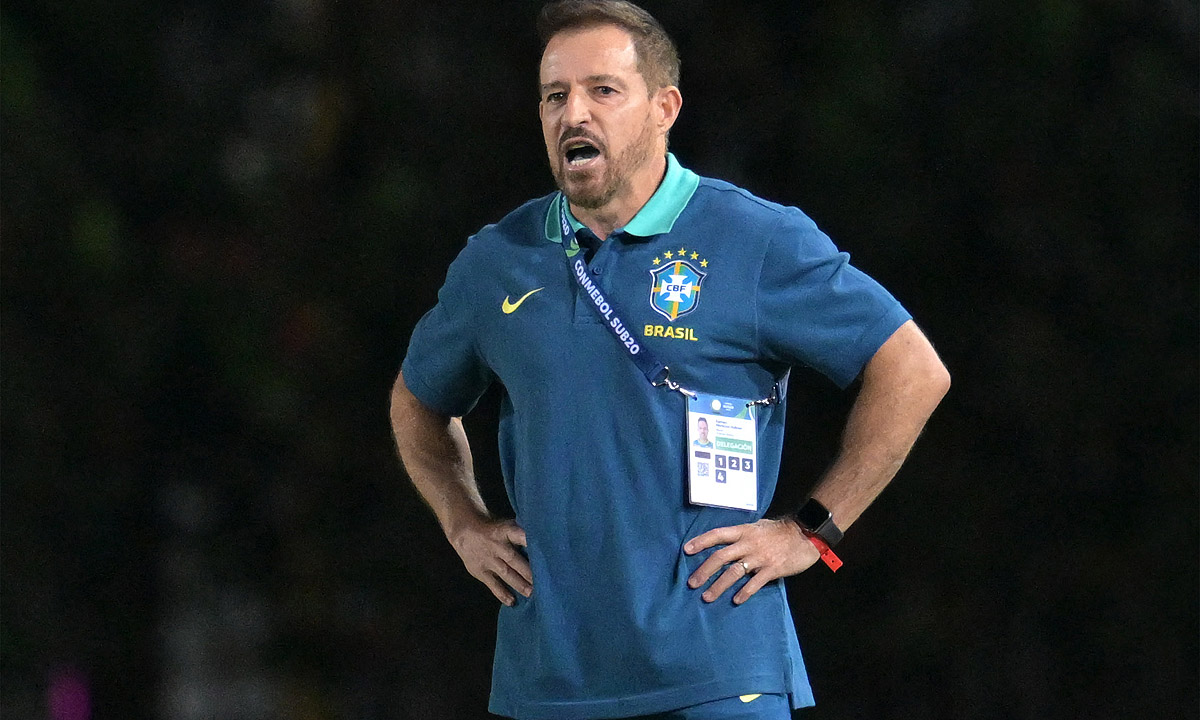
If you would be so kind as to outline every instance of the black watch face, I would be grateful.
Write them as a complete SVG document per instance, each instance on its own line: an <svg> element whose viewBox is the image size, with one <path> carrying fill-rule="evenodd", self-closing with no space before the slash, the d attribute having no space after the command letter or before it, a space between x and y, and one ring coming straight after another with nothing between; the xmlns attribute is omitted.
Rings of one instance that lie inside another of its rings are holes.
<svg viewBox="0 0 1200 720"><path fill-rule="evenodd" d="M797 513L797 520L804 528L815 531L830 518L830 512L816 502L811 500L803 505Z"/></svg>

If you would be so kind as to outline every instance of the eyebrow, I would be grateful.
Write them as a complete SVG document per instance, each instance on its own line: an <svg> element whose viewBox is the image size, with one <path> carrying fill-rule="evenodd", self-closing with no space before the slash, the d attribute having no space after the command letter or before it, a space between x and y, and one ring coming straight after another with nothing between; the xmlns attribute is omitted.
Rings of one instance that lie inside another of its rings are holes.
<svg viewBox="0 0 1200 720"><path fill-rule="evenodd" d="M624 86L622 80L617 76L609 74L597 74L584 77L584 82L588 84L600 83ZM562 80L549 83L540 84L540 89L543 93L549 90L567 87L570 84Z"/></svg>

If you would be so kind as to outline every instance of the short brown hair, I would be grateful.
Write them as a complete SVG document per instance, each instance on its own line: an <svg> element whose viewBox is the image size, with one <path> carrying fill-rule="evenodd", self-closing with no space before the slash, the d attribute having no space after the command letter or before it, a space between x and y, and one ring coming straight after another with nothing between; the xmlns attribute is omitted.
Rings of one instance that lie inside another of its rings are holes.
<svg viewBox="0 0 1200 720"><path fill-rule="evenodd" d="M625 0L559 0L543 6L537 25L543 53L551 38L560 32L602 25L614 25L628 32L632 37L638 60L638 69L651 92L667 86L678 86L680 78L680 62L676 46L660 23L645 10Z"/></svg>

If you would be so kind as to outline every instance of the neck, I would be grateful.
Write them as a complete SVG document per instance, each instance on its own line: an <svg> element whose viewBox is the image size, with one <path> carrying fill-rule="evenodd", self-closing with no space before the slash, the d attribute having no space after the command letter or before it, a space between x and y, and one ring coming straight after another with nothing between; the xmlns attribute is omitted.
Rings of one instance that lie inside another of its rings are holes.
<svg viewBox="0 0 1200 720"><path fill-rule="evenodd" d="M570 208L573 216L595 233L603 241L616 229L627 224L649 200L657 189L665 176L667 165L665 152L656 155L631 177L625 192L620 193L602 207L590 209L580 208L571 202Z"/></svg>

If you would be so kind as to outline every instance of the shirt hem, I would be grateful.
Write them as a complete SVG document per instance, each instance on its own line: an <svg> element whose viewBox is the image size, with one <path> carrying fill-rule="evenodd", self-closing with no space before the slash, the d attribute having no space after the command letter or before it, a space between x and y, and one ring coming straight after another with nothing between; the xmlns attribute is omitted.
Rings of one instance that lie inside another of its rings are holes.
<svg viewBox="0 0 1200 720"><path fill-rule="evenodd" d="M839 388L845 389L854 381L882 346L898 329L912 318L910 313L897 303L860 335L854 346L861 349L861 357L856 358L852 364L855 368L853 374L844 374L834 379Z"/></svg>
<svg viewBox="0 0 1200 720"><path fill-rule="evenodd" d="M601 720L607 718L623 718L660 713L735 696L754 693L786 694L793 709L812 706L811 693L790 692L779 675L771 674L728 679L624 697L595 700L564 702L512 702L493 696L489 704L489 712L522 720Z"/></svg>
<svg viewBox="0 0 1200 720"><path fill-rule="evenodd" d="M410 363L406 359L401 368L401 372L405 386L414 397L429 409L444 415L454 417L463 417L471 408L464 410L456 406L442 402L430 385L423 378L423 374Z"/></svg>

